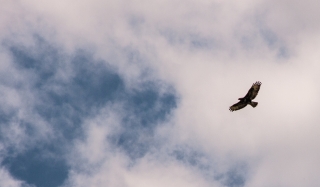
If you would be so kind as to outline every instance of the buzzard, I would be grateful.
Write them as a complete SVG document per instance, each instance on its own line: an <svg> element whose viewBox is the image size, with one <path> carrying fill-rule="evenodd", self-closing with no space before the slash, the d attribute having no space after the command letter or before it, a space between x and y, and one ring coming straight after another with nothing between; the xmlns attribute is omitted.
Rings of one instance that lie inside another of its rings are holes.
<svg viewBox="0 0 320 187"><path fill-rule="evenodd" d="M252 107L256 107L258 104L258 102L254 102L252 101L257 95L259 91L261 84L262 83L258 81L256 82L255 82L249 90L247 94L242 98L237 99L240 100L239 102L231 106L229 109L231 112L242 109L243 108L247 106L248 104L252 106Z"/></svg>

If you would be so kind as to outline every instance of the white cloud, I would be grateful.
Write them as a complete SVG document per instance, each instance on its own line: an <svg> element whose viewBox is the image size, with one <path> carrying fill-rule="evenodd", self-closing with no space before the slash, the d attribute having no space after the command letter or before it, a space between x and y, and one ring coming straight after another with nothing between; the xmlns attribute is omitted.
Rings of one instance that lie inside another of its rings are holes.
<svg viewBox="0 0 320 187"><path fill-rule="evenodd" d="M69 180L65 182L65 186L151 186L175 186L179 185L188 186L212 186L212 184L206 181L204 177L198 171L191 167L185 165L172 157L167 156L167 150L153 150L156 152L148 154L142 158L135 161L130 160L124 153L123 150L111 145L106 141L108 137L120 129L119 116L109 109L106 109L95 118L88 121L88 124L84 125L86 132L84 141L77 141L70 157L70 161L74 169L71 170L69 174ZM214 183L214 186L221 186L217 183Z"/></svg>
<svg viewBox="0 0 320 187"><path fill-rule="evenodd" d="M1 167L0 170L0 184L1 186L14 187L18 187L22 185L24 183L20 181L11 177L7 170L5 168Z"/></svg>

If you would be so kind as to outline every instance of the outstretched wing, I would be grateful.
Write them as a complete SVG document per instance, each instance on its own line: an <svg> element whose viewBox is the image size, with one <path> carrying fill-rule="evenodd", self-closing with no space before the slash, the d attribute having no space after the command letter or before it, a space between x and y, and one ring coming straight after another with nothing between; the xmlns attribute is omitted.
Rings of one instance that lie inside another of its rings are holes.
<svg viewBox="0 0 320 187"><path fill-rule="evenodd" d="M233 112L234 111L239 110L247 106L247 103L243 102L244 101L239 101L239 102L233 105L228 109Z"/></svg>
<svg viewBox="0 0 320 187"><path fill-rule="evenodd" d="M255 82L249 90L245 97L246 98L250 98L248 99L253 100L258 94L260 87L262 83L258 81L256 82Z"/></svg>

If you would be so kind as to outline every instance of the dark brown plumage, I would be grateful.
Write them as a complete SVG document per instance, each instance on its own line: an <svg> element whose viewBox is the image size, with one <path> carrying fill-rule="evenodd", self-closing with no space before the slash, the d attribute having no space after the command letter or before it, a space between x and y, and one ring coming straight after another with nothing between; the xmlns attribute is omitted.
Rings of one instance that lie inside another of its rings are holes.
<svg viewBox="0 0 320 187"><path fill-rule="evenodd" d="M254 102L252 101L258 94L260 87L262 83L258 81L256 82L255 82L249 90L247 94L243 98L239 98L240 101L237 103L233 105L228 109L233 112L234 111L239 110L247 106L248 104L252 106L252 107L256 107L258 104L258 102Z"/></svg>

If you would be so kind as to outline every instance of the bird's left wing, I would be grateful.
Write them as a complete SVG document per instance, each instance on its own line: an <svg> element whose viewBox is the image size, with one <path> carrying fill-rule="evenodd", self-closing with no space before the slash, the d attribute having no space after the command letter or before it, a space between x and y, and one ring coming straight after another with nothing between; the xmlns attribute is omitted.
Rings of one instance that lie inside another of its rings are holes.
<svg viewBox="0 0 320 187"><path fill-rule="evenodd" d="M246 107L247 103L243 102L244 101L239 101L239 102L233 105L228 109L233 112L234 111L239 110L245 107Z"/></svg>

